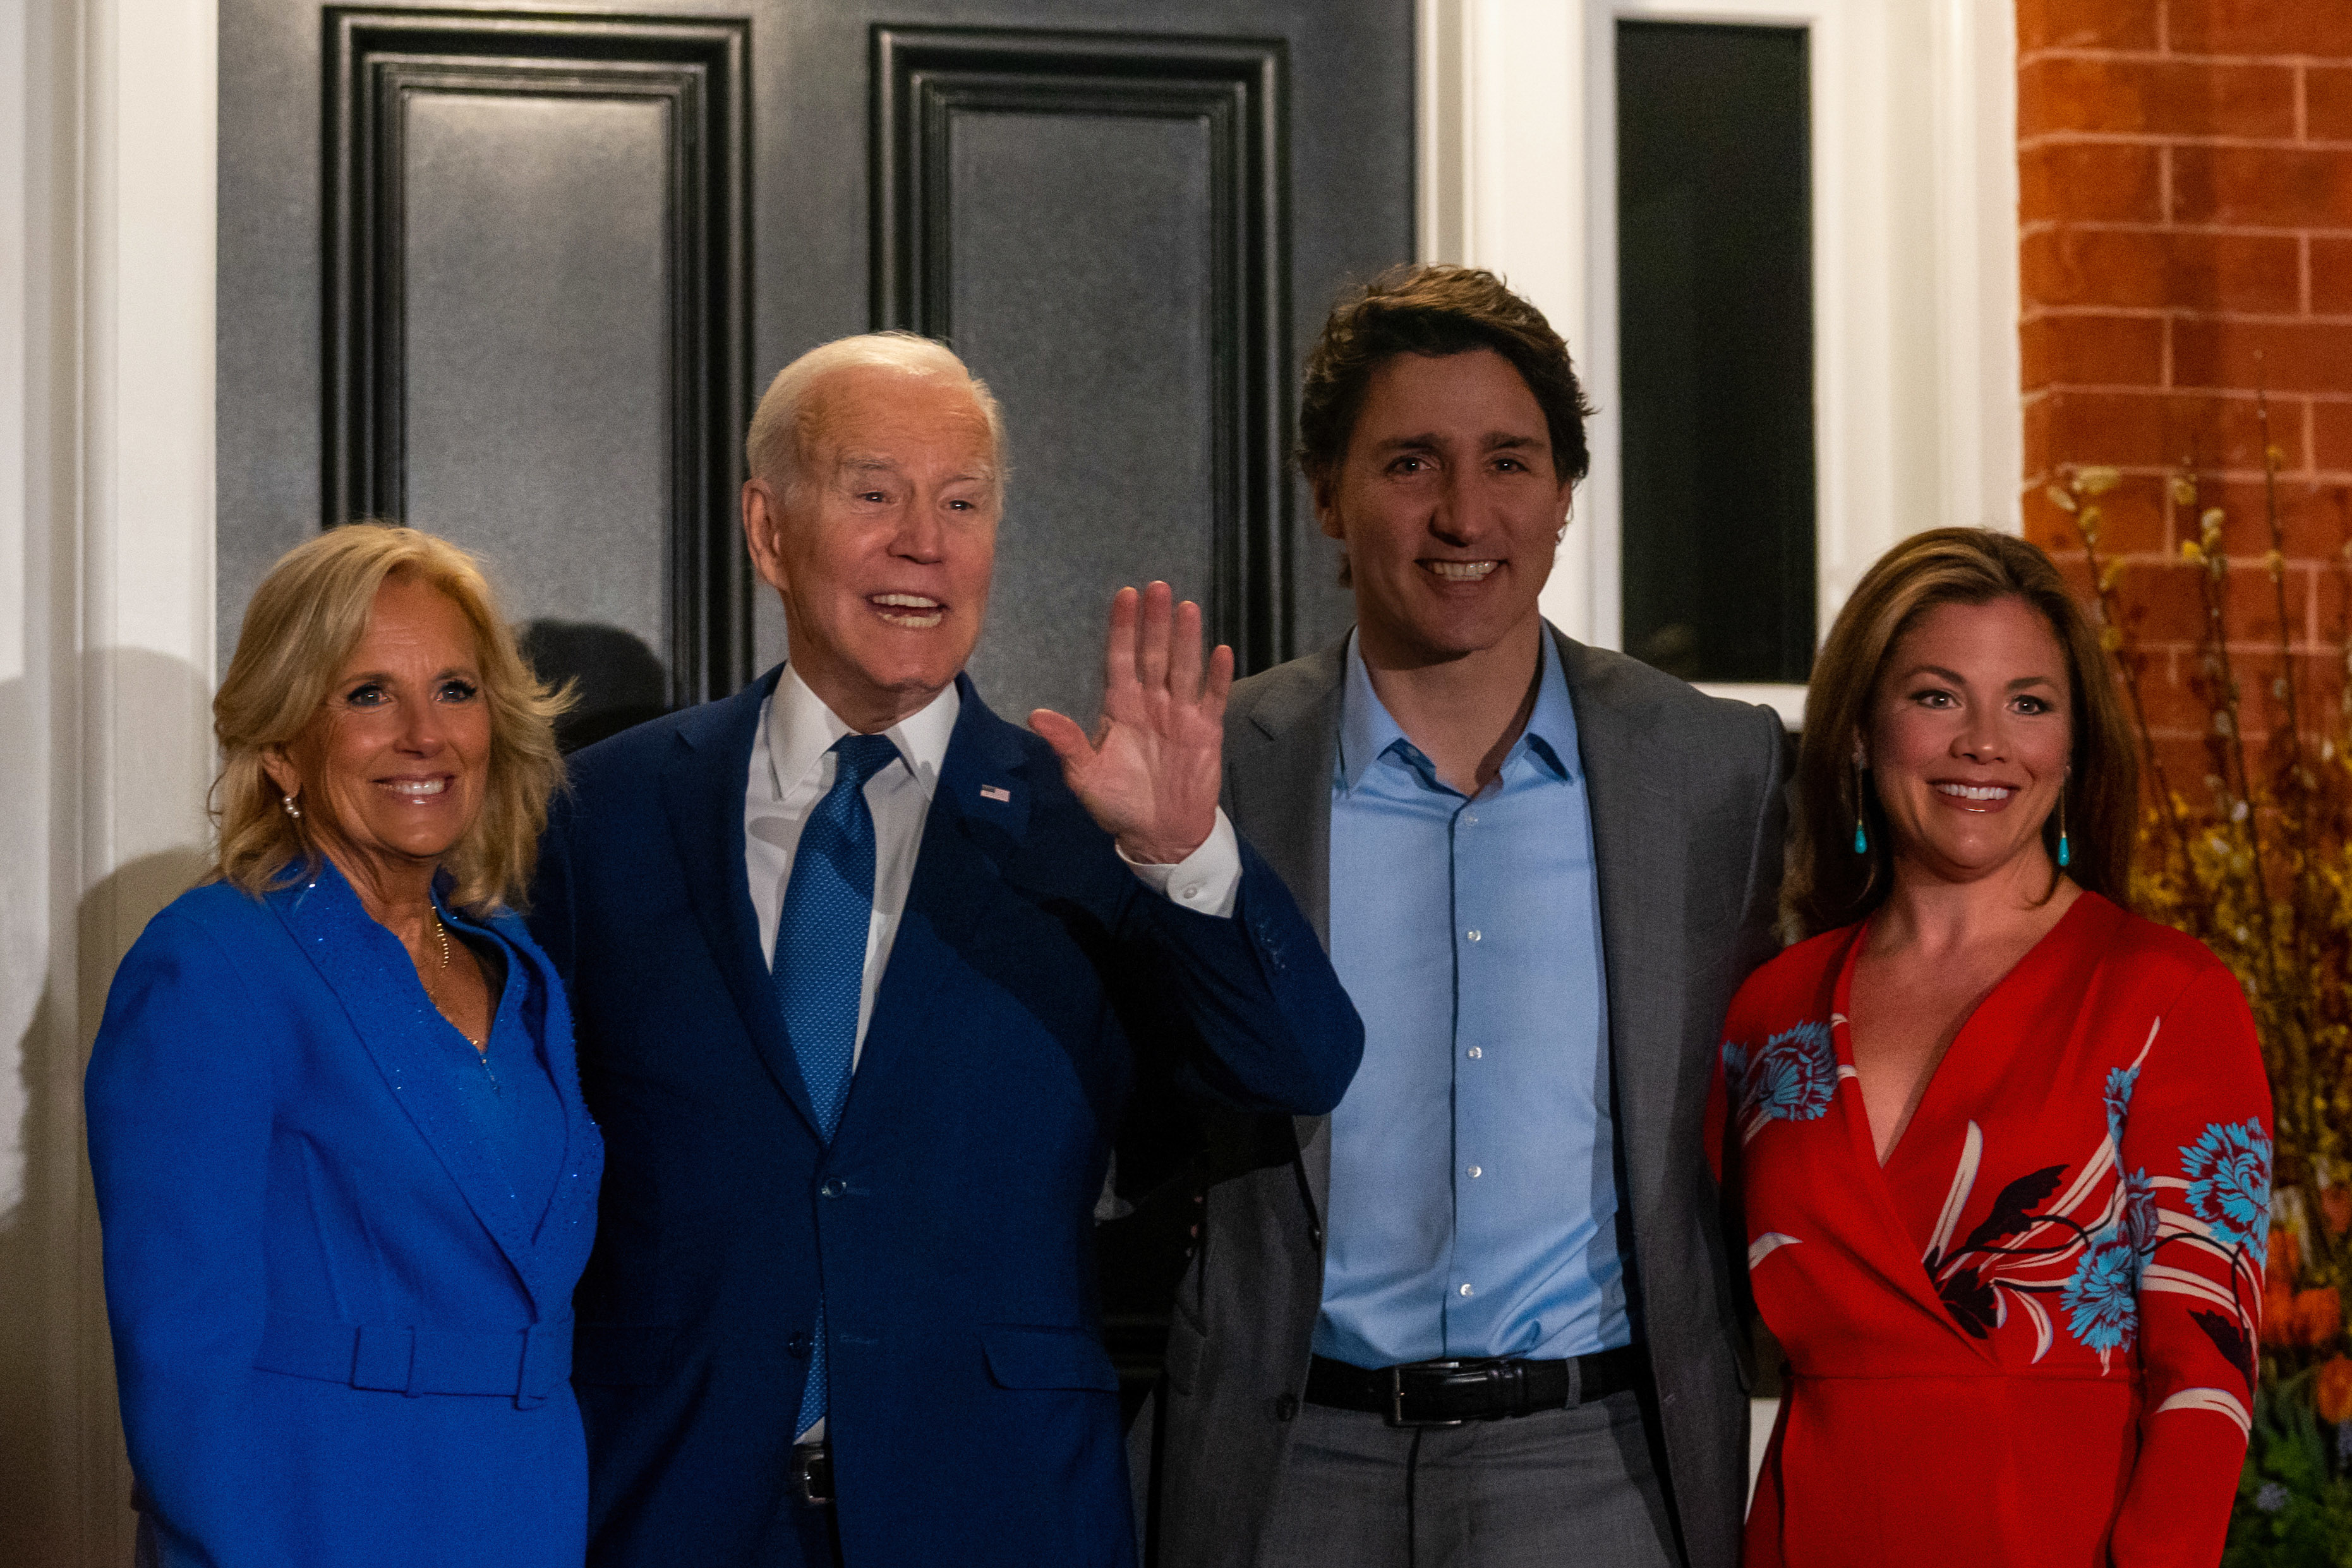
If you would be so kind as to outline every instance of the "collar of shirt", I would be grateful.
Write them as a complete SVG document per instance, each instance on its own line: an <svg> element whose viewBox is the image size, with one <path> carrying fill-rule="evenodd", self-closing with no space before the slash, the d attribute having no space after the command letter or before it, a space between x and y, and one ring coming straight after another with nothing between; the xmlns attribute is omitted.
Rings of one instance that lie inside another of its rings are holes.
<svg viewBox="0 0 2352 1568"><path fill-rule="evenodd" d="M1352 795L1374 763L1395 750L1403 763L1437 788L1433 767L1400 728L1376 693L1353 630L1347 642L1339 727L1339 788ZM1503 772L1523 756L1529 756L1561 781L1575 778L1579 757L1575 716L1555 639L1547 623L1539 640L1541 666L1535 705L1522 732L1504 760Z"/></svg>
<svg viewBox="0 0 2352 1568"><path fill-rule="evenodd" d="M768 753L773 798L781 801L792 787L805 781L823 764L835 743L852 731L787 664L768 706ZM928 801L933 794L960 710L961 700L957 683L951 682L926 706L884 731Z"/></svg>

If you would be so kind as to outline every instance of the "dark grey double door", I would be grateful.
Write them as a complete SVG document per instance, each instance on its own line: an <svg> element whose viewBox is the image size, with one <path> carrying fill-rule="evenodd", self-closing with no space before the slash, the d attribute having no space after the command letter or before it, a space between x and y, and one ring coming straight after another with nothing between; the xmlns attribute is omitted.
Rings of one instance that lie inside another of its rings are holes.
<svg viewBox="0 0 2352 1568"><path fill-rule="evenodd" d="M1091 718L1106 596L1118 584L1162 575L1203 602L1247 670L1320 644L1347 620L1331 555L1286 463L1299 356L1336 289L1411 252L1413 9L1408 0L1173 0L1148 7L1097 0L960 0L891 7L793 0L495 10L222 0L218 586L225 656L251 589L277 554L331 521L392 515L482 549L543 658L587 680L593 725L729 691L783 650L777 610L749 581L734 520L743 423L760 385L813 343L881 325L949 339L1005 403L1013 477L993 608L973 673L1001 712L1049 703Z"/></svg>
<svg viewBox="0 0 2352 1568"><path fill-rule="evenodd" d="M892 7L811 0L519 9L325 6L313 0L222 0L218 404L219 605L224 662L251 590L278 553L333 521L390 515L482 550L546 668L582 678L589 700L575 742L662 709L729 692L784 649L773 596L751 591L735 521L742 428L757 388L810 345L880 325L950 339L1005 404L1013 477L991 618L973 671L992 707L1016 719L1039 703L1093 717L1103 611L1115 586L1161 575L1202 602L1248 671L1323 644L1349 618L1332 554L1286 462L1300 356L1338 289L1410 256L1412 230L1412 0L947 1ZM1182 1261L1186 1139L1122 1142L1121 1187L1162 1199L1102 1233L1112 1344L1131 1381L1156 1363L1161 1280Z"/></svg>

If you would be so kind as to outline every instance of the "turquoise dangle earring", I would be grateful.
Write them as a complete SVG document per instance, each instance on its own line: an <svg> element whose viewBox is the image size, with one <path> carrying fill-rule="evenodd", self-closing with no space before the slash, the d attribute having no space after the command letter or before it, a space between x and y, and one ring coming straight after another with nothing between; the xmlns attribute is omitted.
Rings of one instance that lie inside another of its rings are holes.
<svg viewBox="0 0 2352 1568"><path fill-rule="evenodd" d="M1869 847L1865 825L1866 819L1864 769L1861 760L1857 757L1854 769L1856 797L1855 803L1856 817L1853 843L1853 850L1857 855L1867 854Z"/></svg>
<svg viewBox="0 0 2352 1568"><path fill-rule="evenodd" d="M2070 844L2065 826L2065 784L2062 781L2061 792L2058 806L2059 829L2056 856L2056 864L2063 870L2070 865L2071 858Z"/></svg>

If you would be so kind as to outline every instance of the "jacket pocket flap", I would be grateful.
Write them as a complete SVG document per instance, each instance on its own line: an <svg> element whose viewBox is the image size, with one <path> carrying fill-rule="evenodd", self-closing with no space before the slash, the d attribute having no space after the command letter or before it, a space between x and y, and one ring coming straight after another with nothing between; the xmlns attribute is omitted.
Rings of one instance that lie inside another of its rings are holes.
<svg viewBox="0 0 2352 1568"><path fill-rule="evenodd" d="M573 1380L583 1384L605 1386L647 1385L661 1383L670 1374L670 1352L676 1331L669 1327L638 1327L577 1322L573 1330Z"/></svg>
<svg viewBox="0 0 2352 1568"><path fill-rule="evenodd" d="M982 1330L982 1345L992 1377L999 1386L1010 1389L1087 1389L1116 1393L1119 1386L1117 1373L1105 1348L1090 1332L1076 1329L989 1327Z"/></svg>

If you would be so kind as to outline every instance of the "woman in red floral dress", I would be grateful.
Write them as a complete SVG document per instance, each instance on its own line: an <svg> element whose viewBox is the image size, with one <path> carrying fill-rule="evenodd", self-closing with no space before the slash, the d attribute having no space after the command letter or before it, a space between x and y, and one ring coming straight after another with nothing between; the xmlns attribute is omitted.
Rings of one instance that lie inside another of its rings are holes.
<svg viewBox="0 0 2352 1568"><path fill-rule="evenodd" d="M1974 530L1937 530L1898 545L1862 583L1830 633L1809 698L1787 897L1804 940L1753 975L1732 1005L1707 1123L1709 1155L1743 1217L1754 1296L1790 1359L1786 1394L1747 1524L1748 1568L1853 1564L2210 1565L2219 1558L2250 1420L2269 1205L2272 1108L2249 1010L2233 977L2201 944L2120 908L2137 802L2133 751L2096 637L2045 555L2022 541Z"/></svg>

